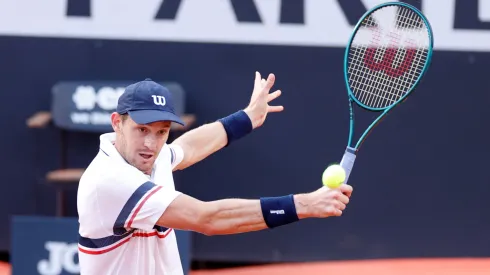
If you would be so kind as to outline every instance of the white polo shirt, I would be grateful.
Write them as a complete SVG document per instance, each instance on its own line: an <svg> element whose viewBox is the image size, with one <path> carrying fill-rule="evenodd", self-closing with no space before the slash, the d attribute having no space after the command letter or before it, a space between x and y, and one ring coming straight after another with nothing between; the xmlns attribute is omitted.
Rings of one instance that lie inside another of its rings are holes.
<svg viewBox="0 0 490 275"><path fill-rule="evenodd" d="M114 147L115 133L108 133L100 136L100 150L81 178L78 189L77 205L80 225L79 230L79 262L82 275L179 275L183 274L175 233L172 229L164 228L156 225L157 221L169 205L180 193L175 190L172 173L172 169L183 160L183 150L178 146L165 144L155 162L155 166L151 176L146 175L126 162Z"/></svg>

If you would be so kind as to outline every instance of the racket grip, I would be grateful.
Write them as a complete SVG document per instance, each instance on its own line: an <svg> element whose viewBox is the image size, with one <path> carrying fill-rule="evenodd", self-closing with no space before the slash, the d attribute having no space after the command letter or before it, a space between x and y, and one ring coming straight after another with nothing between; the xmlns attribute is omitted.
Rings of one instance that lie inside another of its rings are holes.
<svg viewBox="0 0 490 275"><path fill-rule="evenodd" d="M346 174L345 181L342 183L346 184L347 183L354 164L356 157L356 149L349 147L347 147L345 152L340 163L341 167L345 170Z"/></svg>

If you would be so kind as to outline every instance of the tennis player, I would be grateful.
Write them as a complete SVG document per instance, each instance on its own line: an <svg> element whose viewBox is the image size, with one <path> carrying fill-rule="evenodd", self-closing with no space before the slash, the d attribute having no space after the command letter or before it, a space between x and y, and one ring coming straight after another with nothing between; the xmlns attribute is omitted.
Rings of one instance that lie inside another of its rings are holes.
<svg viewBox="0 0 490 275"><path fill-rule="evenodd" d="M340 216L348 203L352 190L351 186L345 185L336 191L323 187L310 193L253 199L228 199L206 202L194 198L175 190L171 171L185 169L246 135L263 124L269 113L283 111L283 106L270 106L269 102L280 96L281 91L270 92L276 78L272 73L265 81L257 71L250 103L246 108L228 116L185 133L171 144L166 144L172 122L184 125L182 120L175 114L171 94L166 88L148 79L128 86L118 100L117 110L111 116L114 132L100 135L100 151L87 168L80 181L77 202L79 218L79 262L82 275L108 274L183 275L174 229L194 231L207 235L224 234L235 234L278 227L307 218L321 218Z"/></svg>

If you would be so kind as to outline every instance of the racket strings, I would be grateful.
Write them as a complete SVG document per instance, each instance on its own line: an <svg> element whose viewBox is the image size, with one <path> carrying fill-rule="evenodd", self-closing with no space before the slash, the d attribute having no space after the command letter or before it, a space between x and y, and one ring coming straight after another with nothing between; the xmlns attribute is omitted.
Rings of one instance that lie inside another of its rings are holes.
<svg viewBox="0 0 490 275"><path fill-rule="evenodd" d="M410 88L413 82L403 77L395 78L394 83L389 83L389 80L385 77L382 82L384 86L378 86L379 89L385 89L386 94L390 94L389 95L390 102L383 102L379 100L374 101L368 102L369 105L377 107L382 107L383 103L387 103L388 106L395 102L405 94L404 91ZM408 53L409 49L404 51L398 50L395 52L392 51L387 54L391 55L394 55L393 58L390 57L387 59L393 59L393 64L392 66L396 68L407 69L408 65L404 64L406 60L411 58L411 57L406 55L412 55L412 59L413 60L414 53ZM403 9L402 11L397 13L397 17L396 24L402 28L409 28L410 26L407 21L413 21L409 23L414 23L412 17L407 18L408 9ZM397 33L391 32L390 35L391 35L390 44L396 45L401 38L402 35L398 32ZM385 49L385 56L387 53ZM413 76L416 74L410 74Z"/></svg>
<svg viewBox="0 0 490 275"><path fill-rule="evenodd" d="M396 94L396 90L393 92L393 86L388 86L389 83L386 83L386 78L383 78L383 75L379 72L375 75L382 80L374 83L376 85L370 85L369 83L365 83L368 88L375 89L379 90L384 89L384 95L376 96L373 97L374 93L368 91L359 99L364 100L364 97L369 96L370 101L366 104L373 106L378 107L382 104L386 104L389 105L397 100L400 95ZM381 59L380 55L384 52L381 51L376 51L374 59ZM395 63L400 63L401 55L398 55L398 58L395 57L395 62L394 60L395 65L399 65ZM374 37L377 43L379 40L379 35ZM384 102L379 99L384 99ZM389 59L393 59L390 56Z"/></svg>
<svg viewBox="0 0 490 275"><path fill-rule="evenodd" d="M405 77L401 77L392 79L394 83L390 83L390 78L387 77L386 74L378 73L377 76L383 78L382 84L385 84L377 87L380 88L389 89L385 92L389 93L391 101L390 102L372 101L367 103L376 107L380 107L384 104L388 105L402 97L405 93L414 83ZM409 54L408 50L404 51L400 50L396 51L396 52L392 50L388 55L395 55L393 56L389 56L388 59L389 60L393 59L393 65L394 67L405 71L409 69L410 63L414 59L414 55L416 55L418 60L420 56L420 51L414 53L413 49ZM391 36L390 42L394 45L400 40L401 36L399 33L390 32ZM413 24L413 18L407 18L405 13L398 13L399 18L405 18ZM407 74L404 76L414 76L416 75L412 73L413 74ZM404 9L403 12L408 13L408 9ZM383 64L386 66L390 66L390 64ZM416 15L413 12L412 15ZM385 56L387 55L385 51Z"/></svg>
<svg viewBox="0 0 490 275"><path fill-rule="evenodd" d="M428 57L429 38L427 34L427 28L419 15L410 9L406 8L397 8L393 6L389 6L376 11L365 19L361 24L363 32L359 30L353 39L348 58L348 78L352 93L361 103L373 108L386 108L399 100L408 92L418 79L423 70Z"/></svg>
<svg viewBox="0 0 490 275"><path fill-rule="evenodd" d="M424 62L427 58L427 55L424 56L424 52L426 55L428 52L428 43L426 43L425 47L422 47L422 51L416 51L413 60L414 72L403 77L395 81L397 85L401 85L406 84L408 89L412 86L423 71L424 63L420 61L425 57ZM397 24L399 24L402 29L419 29L424 26L423 20L414 12L406 8L401 10L402 12L397 13ZM396 67L403 63L401 55L398 55L398 59L395 58ZM418 47L414 42L410 42L412 47ZM404 82L402 84L399 82Z"/></svg>

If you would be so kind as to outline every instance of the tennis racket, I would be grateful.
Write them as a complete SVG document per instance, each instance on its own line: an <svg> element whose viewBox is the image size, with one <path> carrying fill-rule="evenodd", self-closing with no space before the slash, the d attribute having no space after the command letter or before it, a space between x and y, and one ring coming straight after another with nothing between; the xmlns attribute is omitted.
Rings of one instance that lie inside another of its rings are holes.
<svg viewBox="0 0 490 275"><path fill-rule="evenodd" d="M345 51L344 62L344 76L348 94L350 114L350 126L347 146L340 164L346 172L345 184L347 182L355 162L357 153L369 134L386 115L390 111L406 99L415 89L430 65L433 48L433 34L429 21L418 9L408 4L400 2L389 2L378 5L366 12L356 25ZM381 113L367 128L355 144L353 143L354 129L354 105L371 112Z"/></svg>

